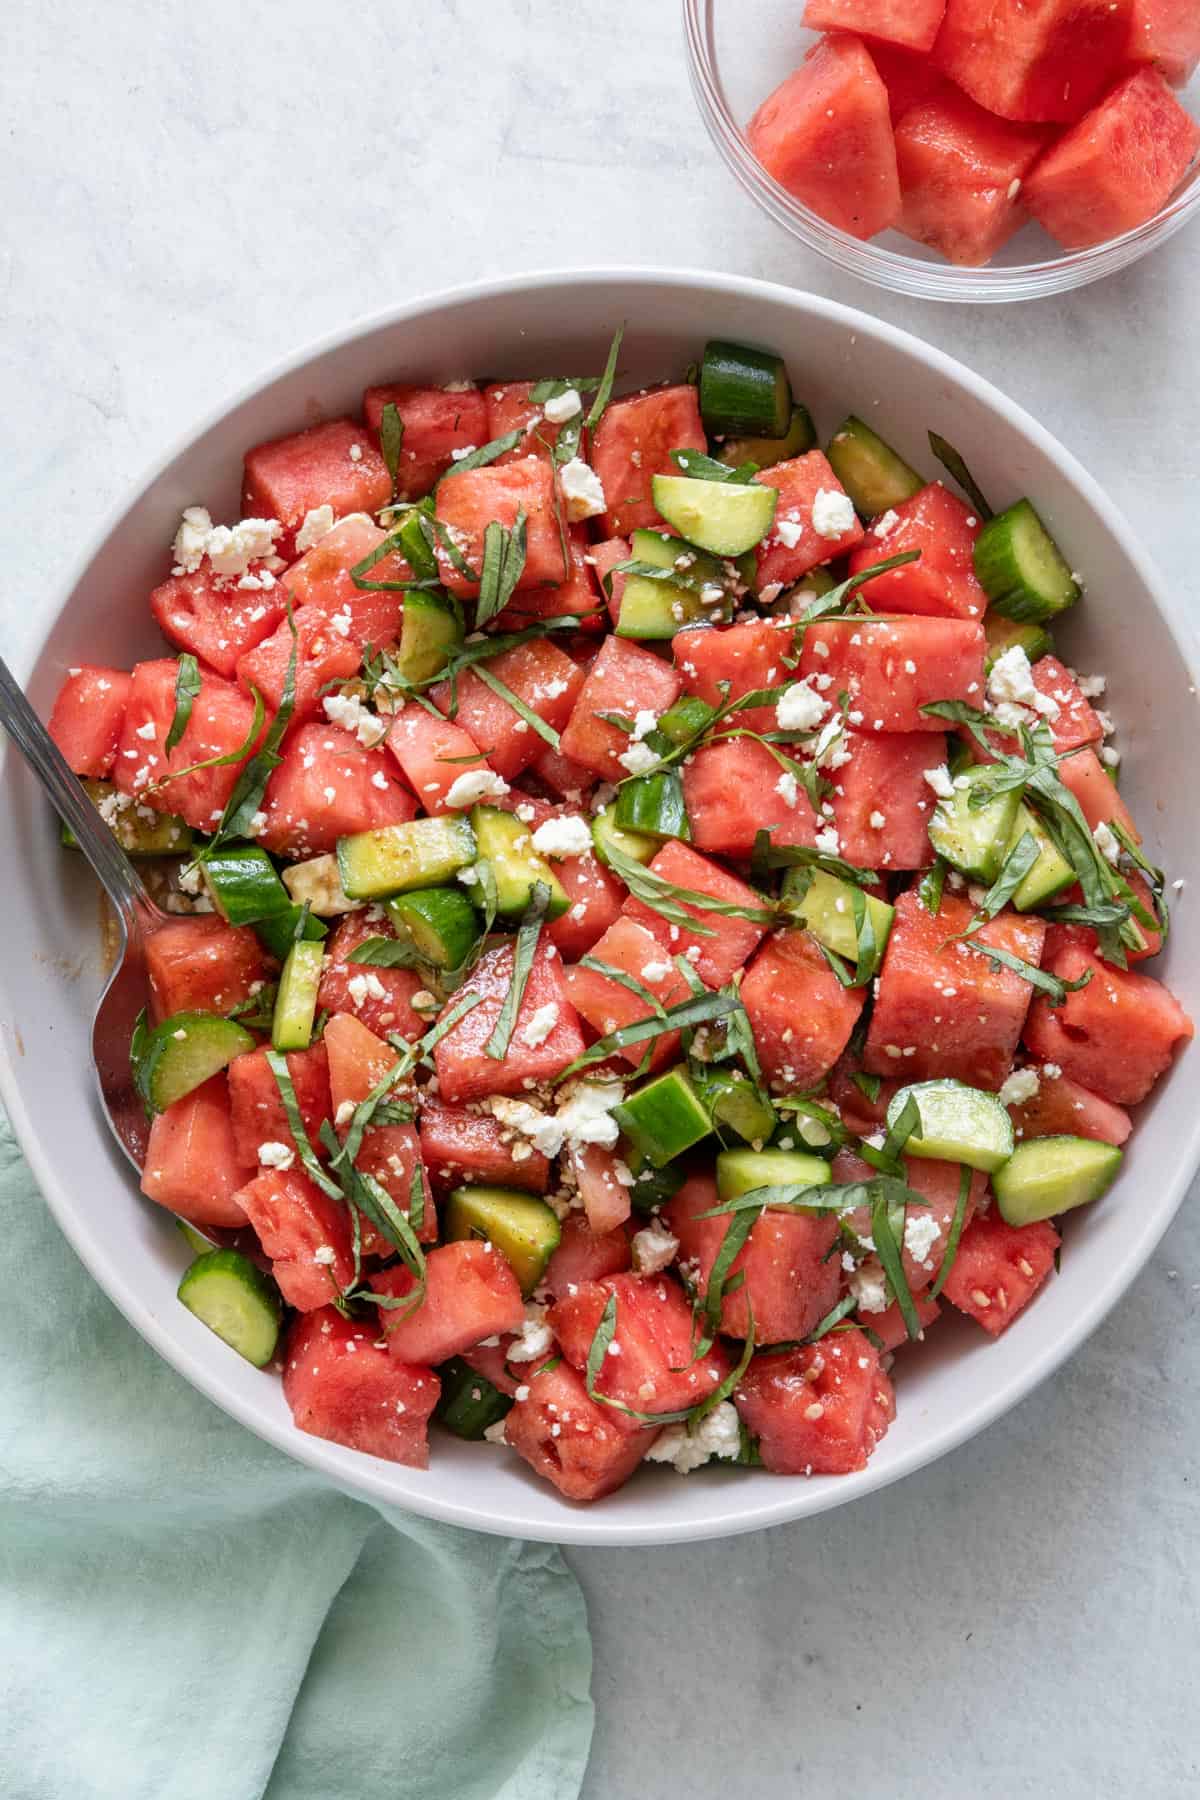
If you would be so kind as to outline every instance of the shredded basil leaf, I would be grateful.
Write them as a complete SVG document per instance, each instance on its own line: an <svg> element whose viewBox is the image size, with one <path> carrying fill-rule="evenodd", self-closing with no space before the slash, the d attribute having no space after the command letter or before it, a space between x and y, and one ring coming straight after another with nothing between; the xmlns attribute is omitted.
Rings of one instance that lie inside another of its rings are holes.
<svg viewBox="0 0 1200 1800"><path fill-rule="evenodd" d="M882 1078L877 1075L859 1071L853 1074L852 1079L854 1083L869 1101L873 1104L877 1101L882 1084Z"/></svg>
<svg viewBox="0 0 1200 1800"><path fill-rule="evenodd" d="M960 1172L960 1180L955 1209L947 1238L946 1246L938 1273L929 1290L929 1299L936 1299L941 1292L953 1266L964 1226L973 1172L969 1166L963 1165Z"/></svg>
<svg viewBox="0 0 1200 1800"><path fill-rule="evenodd" d="M662 1014L631 1022L599 1040L565 1069L556 1079L560 1081L589 1066L636 1044L647 1043L664 1033L724 1018L740 1006L740 1002L731 998L728 993L706 993L665 1009Z"/></svg>
<svg viewBox="0 0 1200 1800"><path fill-rule="evenodd" d="M948 865L942 857L938 856L932 865L922 876L917 890L920 903L929 914L936 916L941 909L945 881Z"/></svg>
<svg viewBox="0 0 1200 1800"><path fill-rule="evenodd" d="M758 473L758 465L752 462L743 463L734 468L700 452L689 450L671 450L670 458L684 475L690 478L735 485L748 485Z"/></svg>
<svg viewBox="0 0 1200 1800"><path fill-rule="evenodd" d="M944 438L931 430L927 434L931 450L937 459L948 471L970 499L976 511L984 521L989 521L995 516L993 511L960 452Z"/></svg>
<svg viewBox="0 0 1200 1800"><path fill-rule="evenodd" d="M175 708L172 722L164 743L164 753L169 754L181 740L189 723L195 698L200 694L202 684L196 657L188 652L179 656L175 688Z"/></svg>
<svg viewBox="0 0 1200 1800"><path fill-rule="evenodd" d="M297 1153L306 1173L312 1181L328 1195L339 1200L344 1198L342 1188L322 1167L314 1151L306 1129L285 1055L272 1049L267 1049L266 1060L274 1077Z"/></svg>
<svg viewBox="0 0 1200 1800"><path fill-rule="evenodd" d="M390 400L383 405L380 423L380 446L383 459L392 484L392 498L395 499L398 485L398 471L405 430L404 422L395 403Z"/></svg>
<svg viewBox="0 0 1200 1800"><path fill-rule="evenodd" d="M449 480L460 474L470 472L490 465L520 445L524 433L520 430L513 430L493 440L453 462L439 482Z"/></svg>
<svg viewBox="0 0 1200 1800"><path fill-rule="evenodd" d="M845 604L862 586L890 570L920 560L921 550L911 550L888 558L853 575L824 594L815 598L805 610L796 630L802 633L805 627L841 610Z"/></svg>
<svg viewBox="0 0 1200 1800"><path fill-rule="evenodd" d="M1026 831L1008 853L995 881L978 906L978 925L973 924L972 929L995 918L1009 902L1038 861L1041 853L1040 847L1033 833Z"/></svg>
<svg viewBox="0 0 1200 1800"><path fill-rule="evenodd" d="M476 678L507 703L534 732L556 752L560 746L560 734L494 673L481 659L474 665L473 672Z"/></svg>
<svg viewBox="0 0 1200 1800"><path fill-rule="evenodd" d="M513 956L512 977L493 1031L484 1048L486 1055L500 1061L507 1056L513 1030L521 1007L551 895L548 885L540 881L534 884L528 909L518 931Z"/></svg>
<svg viewBox="0 0 1200 1800"><path fill-rule="evenodd" d="M494 519L486 526L483 543L483 556L476 613L476 626L480 629L503 610L514 592L525 566L527 550L527 515L521 507L510 531Z"/></svg>
<svg viewBox="0 0 1200 1800"><path fill-rule="evenodd" d="M910 1342L920 1338L922 1328L904 1270L902 1258L907 1200L880 1184L871 1209L871 1233L878 1257L898 1305Z"/></svg>
<svg viewBox="0 0 1200 1800"><path fill-rule="evenodd" d="M586 419L586 429L592 431L598 425L611 400L625 328L624 321L619 327L613 337L603 373L598 384L592 405Z"/></svg>

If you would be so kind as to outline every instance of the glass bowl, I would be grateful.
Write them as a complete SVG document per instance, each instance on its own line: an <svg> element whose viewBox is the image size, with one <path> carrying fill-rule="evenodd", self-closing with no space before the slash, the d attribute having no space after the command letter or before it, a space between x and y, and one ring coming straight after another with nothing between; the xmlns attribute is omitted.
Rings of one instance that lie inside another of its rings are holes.
<svg viewBox="0 0 1200 1800"><path fill-rule="evenodd" d="M1153 219L1116 238L1084 250L1064 251L1033 221L1028 222L985 268L950 265L936 252L891 230L866 243L827 223L778 184L756 161L742 130L758 106L799 62L818 34L800 25L803 0L756 0L751 9L744 0L682 0L691 84L703 119L715 145L746 192L792 236L839 267L875 285L918 298L959 302L994 303L1037 298L1073 290L1129 266L1164 242L1200 209L1200 162L1181 188ZM1200 75L1181 97L1195 104L1200 95Z"/></svg>

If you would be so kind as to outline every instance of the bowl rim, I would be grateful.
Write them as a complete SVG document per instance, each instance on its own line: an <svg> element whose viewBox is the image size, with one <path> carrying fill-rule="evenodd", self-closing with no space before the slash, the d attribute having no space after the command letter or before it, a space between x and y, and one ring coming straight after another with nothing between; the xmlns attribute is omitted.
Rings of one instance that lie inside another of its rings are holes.
<svg viewBox="0 0 1200 1800"><path fill-rule="evenodd" d="M837 266L874 285L928 300L986 304L1040 298L1077 289L1129 266L1175 234L1200 208L1200 168L1192 170L1189 184L1170 197L1152 217L1118 236L1079 250L1062 249L1058 255L1016 265L963 266L890 250L869 240L857 239L817 214L770 176L754 155L725 92L714 37L716 0L682 0L683 26L692 93L710 138L737 181L776 223Z"/></svg>
<svg viewBox="0 0 1200 1800"><path fill-rule="evenodd" d="M1175 1217L1200 1163L1200 1114L1178 1155L1155 1212L1144 1215L1126 1257L1094 1285L1070 1327L1028 1368L968 1404L953 1424L911 1446L891 1467L874 1463L849 1476L779 1482L779 1496L750 1508L726 1487L715 1489L711 1518L673 1521L668 1503L653 1523L608 1520L601 1504L587 1508L563 1501L561 1516L522 1518L520 1503L501 1514L472 1502L420 1490L423 1472L381 1462L297 1430L290 1420L275 1421L239 1395L178 1337L137 1290L55 1171L32 1126L22 1094L30 1071L14 1059L7 1034L0 1031L0 1094L22 1151L60 1229L100 1288L159 1355L212 1401L259 1437L353 1495L484 1533L578 1546L621 1547L702 1541L764 1529L845 1505L923 1468L970 1439L1023 1399L1064 1363L1109 1313L1145 1265ZM279 380L382 329L451 308L549 288L574 289L618 283L629 292L632 317L640 290L658 287L778 304L878 340L938 375L947 376L990 411L1002 411L1103 519L1139 572L1191 682L1200 688L1200 637L1125 518L1087 471L1031 414L961 362L895 325L834 300L759 279L687 267L600 265L489 277L428 293L366 315L291 352L217 404L151 462L125 499L111 507L57 588L59 603L25 647L18 675L27 680L66 604L108 539L143 494L210 429ZM0 784L18 752L5 738L0 744Z"/></svg>

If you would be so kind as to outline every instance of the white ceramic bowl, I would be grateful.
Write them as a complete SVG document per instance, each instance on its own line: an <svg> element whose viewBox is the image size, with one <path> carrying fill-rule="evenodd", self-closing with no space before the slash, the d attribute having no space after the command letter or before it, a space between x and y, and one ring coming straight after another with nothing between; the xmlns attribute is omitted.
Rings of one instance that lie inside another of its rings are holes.
<svg viewBox="0 0 1200 1800"><path fill-rule="evenodd" d="M526 375L598 366L617 321L628 320L622 379L629 384L681 371L713 334L780 350L824 433L855 408L920 467L929 466L924 430L932 425L957 444L997 503L1031 493L1092 591L1061 635L1068 655L1111 676L1110 702L1126 751L1125 790L1154 855L1195 888L1200 879L1200 835L1195 826L1197 644L1125 523L1084 471L1034 420L962 366L894 328L822 299L745 279L697 272L614 271L535 275L483 283L394 309L287 360L163 458L45 609L46 631L28 686L44 715L68 665L99 658L123 665L159 650L146 602L182 507L202 500L219 517L236 517L242 451L250 444L357 405L364 385L380 379ZM743 1532L838 1506L907 1474L959 1444L1021 1399L1094 1329L1145 1263L1177 1209L1200 1158L1200 1118L1187 1072L1174 1073L1143 1113L1120 1182L1100 1204L1069 1219L1061 1273L996 1344L968 1322L951 1318L899 1360L897 1420L864 1471L848 1478L780 1479L761 1472L644 1470L620 1493L590 1508L569 1505L510 1453L438 1436L425 1474L359 1455L294 1430L277 1378L244 1364L174 1299L187 1251L167 1215L140 1197L98 1114L88 1056L88 1024L101 981L95 888L83 867L58 849L52 820L32 781L10 751L3 765L0 866L9 871L0 995L0 1089L47 1200L78 1254L133 1325L171 1364L234 1417L345 1488L465 1527L537 1539L604 1544L663 1543ZM1183 906L1164 963L1170 982L1193 1012L1200 1011L1200 912Z"/></svg>

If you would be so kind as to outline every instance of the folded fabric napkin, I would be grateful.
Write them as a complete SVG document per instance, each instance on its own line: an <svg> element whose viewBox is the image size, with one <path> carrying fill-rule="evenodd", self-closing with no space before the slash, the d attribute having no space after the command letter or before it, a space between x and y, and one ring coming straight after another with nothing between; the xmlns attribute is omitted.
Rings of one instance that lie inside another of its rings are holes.
<svg viewBox="0 0 1200 1800"><path fill-rule="evenodd" d="M6 1691L0 1711L0 1791L7 1800L454 1800L569 1800L578 1794L591 1735L590 1646L582 1594L556 1551L463 1532L350 1498L236 1425L155 1356L101 1293L58 1231L0 1113L0 1662Z"/></svg>

